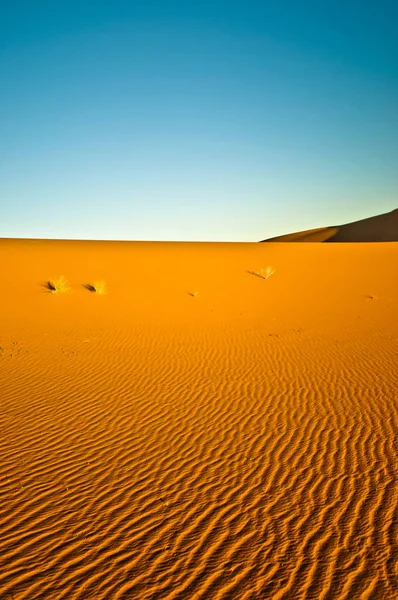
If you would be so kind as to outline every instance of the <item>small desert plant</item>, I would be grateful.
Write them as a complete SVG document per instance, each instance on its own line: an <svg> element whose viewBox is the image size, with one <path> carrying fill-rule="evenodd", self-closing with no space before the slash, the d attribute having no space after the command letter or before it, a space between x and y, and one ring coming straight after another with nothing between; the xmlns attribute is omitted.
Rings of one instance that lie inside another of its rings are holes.
<svg viewBox="0 0 398 600"><path fill-rule="evenodd" d="M195 292L188 292L189 295L195 298L197 297L199 293L198 291L193 291Z"/></svg>
<svg viewBox="0 0 398 600"><path fill-rule="evenodd" d="M95 293L101 295L105 294L107 290L106 287L106 283L103 281L94 281L94 285L93 286L95 290Z"/></svg>
<svg viewBox="0 0 398 600"><path fill-rule="evenodd" d="M275 270L272 266L269 266L262 268L257 271L249 271L250 274L254 275L263 279L267 279L272 276L275 272Z"/></svg>
<svg viewBox="0 0 398 600"><path fill-rule="evenodd" d="M50 280L46 282L45 286L51 294L59 294L66 293L71 291L69 285L68 281L65 276L61 276L55 277Z"/></svg>
<svg viewBox="0 0 398 600"><path fill-rule="evenodd" d="M107 290L105 281L94 281L93 284L85 284L84 287L89 291L96 294L101 295L105 294Z"/></svg>

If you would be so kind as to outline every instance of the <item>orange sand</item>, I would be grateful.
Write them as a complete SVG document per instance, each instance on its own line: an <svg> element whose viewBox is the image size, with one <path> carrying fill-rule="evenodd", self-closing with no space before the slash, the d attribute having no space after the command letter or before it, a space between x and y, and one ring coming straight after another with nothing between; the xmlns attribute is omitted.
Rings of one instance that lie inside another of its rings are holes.
<svg viewBox="0 0 398 600"><path fill-rule="evenodd" d="M1 427L0 505L0 596L1 600L150 599L280 599L394 599L397 582L398 491L394 437L397 431L398 244L205 244L0 240L0 405ZM68 278L73 292L60 296L49 294L40 284L61 273ZM107 281L109 293L101 297L82 287L100 278ZM267 281L248 273L269 265L277 270Z"/></svg>

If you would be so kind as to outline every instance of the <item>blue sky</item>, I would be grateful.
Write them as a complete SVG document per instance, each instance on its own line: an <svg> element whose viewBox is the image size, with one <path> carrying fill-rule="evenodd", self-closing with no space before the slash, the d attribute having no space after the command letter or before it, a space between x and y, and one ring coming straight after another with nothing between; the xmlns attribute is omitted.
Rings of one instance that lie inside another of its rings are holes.
<svg viewBox="0 0 398 600"><path fill-rule="evenodd" d="M2 0L0 8L0 237L36 237L59 238L254 241L296 230L347 222L391 210L398 206L398 47L395 27L398 20L397 0L251 1L186 1L175 2Z"/></svg>

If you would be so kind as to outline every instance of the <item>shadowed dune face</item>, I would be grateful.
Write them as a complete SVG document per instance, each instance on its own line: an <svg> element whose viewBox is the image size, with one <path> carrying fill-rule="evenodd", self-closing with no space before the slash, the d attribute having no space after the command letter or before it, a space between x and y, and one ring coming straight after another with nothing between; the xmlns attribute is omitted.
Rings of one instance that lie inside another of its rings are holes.
<svg viewBox="0 0 398 600"><path fill-rule="evenodd" d="M7 600L209 599L396 599L398 489L394 440L398 426L397 244L179 244L0 240L0 407L1 429L0 494L0 598ZM67 294L49 294L41 285L55 274L64 274L72 291ZM106 281L108 294L87 293L94 281Z"/></svg>
<svg viewBox="0 0 398 600"><path fill-rule="evenodd" d="M279 236L262 241L267 242L273 241L278 242L394 242L398 241L398 208L394 211L355 222L339 226L327 227Z"/></svg>

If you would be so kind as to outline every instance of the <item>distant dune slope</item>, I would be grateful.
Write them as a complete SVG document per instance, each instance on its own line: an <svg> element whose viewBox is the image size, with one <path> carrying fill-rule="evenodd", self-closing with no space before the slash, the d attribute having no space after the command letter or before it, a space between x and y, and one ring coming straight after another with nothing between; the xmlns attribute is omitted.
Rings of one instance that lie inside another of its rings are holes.
<svg viewBox="0 0 398 600"><path fill-rule="evenodd" d="M390 212L343 225L327 227L288 234L267 239L261 241L266 242L351 242L389 242L398 241L398 208Z"/></svg>

